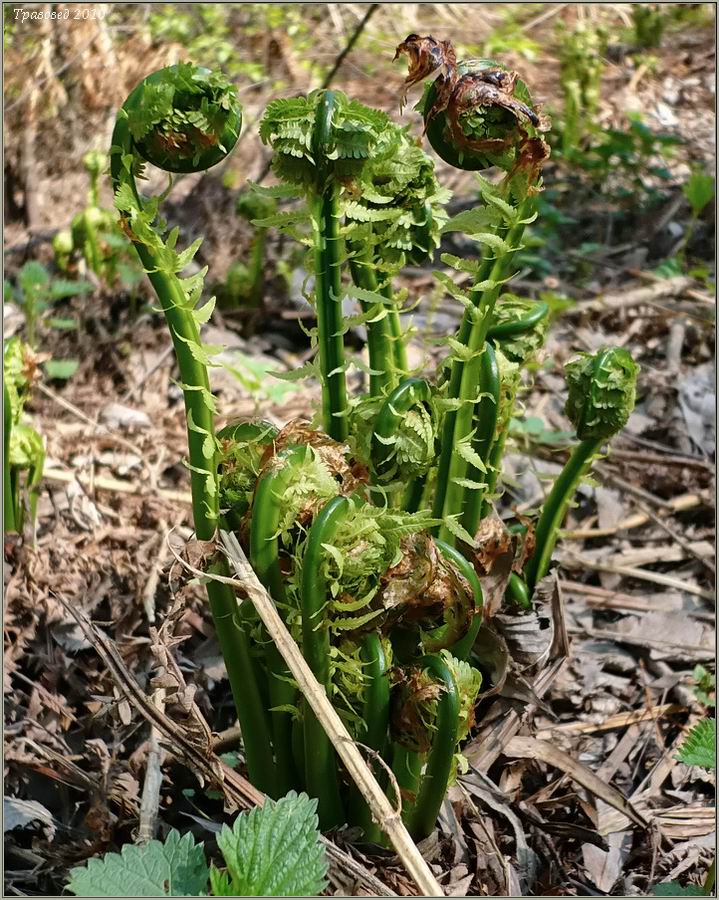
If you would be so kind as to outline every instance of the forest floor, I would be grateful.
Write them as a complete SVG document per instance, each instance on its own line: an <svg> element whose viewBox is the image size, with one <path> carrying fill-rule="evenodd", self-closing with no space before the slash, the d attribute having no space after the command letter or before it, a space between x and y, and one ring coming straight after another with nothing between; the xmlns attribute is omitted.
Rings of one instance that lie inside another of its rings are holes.
<svg viewBox="0 0 719 900"><path fill-rule="evenodd" d="M515 291L551 298L559 312L515 431L503 510L535 510L567 453L562 364L577 350L593 350L608 342L627 347L641 366L638 408L572 509L557 554L557 587L535 617L534 645L505 622L511 665L489 679L497 688L482 699L476 732L464 750L471 768L452 786L438 832L421 847L448 895L645 895L660 880L699 884L715 852L714 774L677 761L677 746L706 711L694 667L714 668L715 565L713 208L690 227L690 211L680 188L695 164L711 166L714 155L714 33L706 27L666 35L650 67L620 54L605 68L599 126L626 129L626 111L641 110L652 127L682 138L668 159L659 203L621 201L551 160L547 170L547 214L555 224L534 232L542 242L512 284ZM137 837L148 764L159 735L148 720L159 657L169 647L188 686L159 718L191 738L201 718L212 725L212 751L236 765L238 744L226 677L204 594L174 560L192 534L183 407L166 328L150 299L129 305L126 292L98 285L92 294L64 302L62 314L80 323L74 330L40 329L39 355L80 362L69 381L40 379L27 412L48 445L35 533L5 537L4 675L5 891L10 896L60 893L69 868ZM276 262L289 258L286 243L269 238L265 308L258 318L218 311L205 334L245 376L241 381L218 369L214 385L223 422L260 415L278 424L312 416L319 390L307 384L273 380L266 371L294 369L309 358L301 267L281 277ZM221 175L182 178L168 207L184 238L207 235L199 259L218 281L249 242L249 227L232 213L234 194L225 185L263 177L269 155L251 133L270 95L260 85L243 94L248 136ZM337 74L333 85L396 116L404 67L389 65L395 44L410 30L455 38L466 26L457 5L405 5L380 10ZM53 260L45 237L69 222L82 203L86 178L64 159L54 159L40 134L34 158L36 218L6 217L4 277L12 279L27 259ZM223 785L204 783L161 726L163 760L160 805L152 817L165 826L194 831L210 848L230 804ZM429 269L416 268L402 282L418 301L411 358L424 362L424 347L454 328L462 308L437 292ZM547 108L561 107L557 60L547 48L532 59L506 54ZM392 854L356 847L340 832L336 842L396 893L413 894L412 882ZM293 93L310 84L281 28L266 37L268 58L286 69ZM361 9L316 36L328 66L352 30ZM456 209L477 199L471 175L439 166L439 178L454 190ZM140 76L136 48L113 48L124 89ZM78 622L77 614L91 620L119 655L121 667L109 668L98 639ZM160 44L144 47L147 69L166 63L178 48ZM23 316L17 304L5 303L5 335L22 334ZM555 24L554 13L525 31L543 49ZM333 869L333 891L350 894L357 883L341 867ZM655 271L684 248L694 267ZM112 110L99 105L92 114L105 123ZM146 701L127 700L130 681ZM490 27L469 10L479 34ZM378 62L371 48L378 45L387 61ZM415 113L404 119L420 132Z"/></svg>

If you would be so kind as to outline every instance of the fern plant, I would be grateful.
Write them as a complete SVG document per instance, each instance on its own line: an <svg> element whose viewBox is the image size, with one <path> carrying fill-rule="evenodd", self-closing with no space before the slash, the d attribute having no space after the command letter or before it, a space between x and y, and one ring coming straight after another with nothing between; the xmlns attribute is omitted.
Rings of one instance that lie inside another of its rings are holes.
<svg viewBox="0 0 719 900"><path fill-rule="evenodd" d="M199 307L204 271L184 280L180 274L198 246L176 251L177 231L165 235L156 198L142 198L137 183L146 160L174 172L209 167L233 147L242 120L233 89L223 78L185 63L150 76L131 94L118 117L111 156L116 202L171 329L186 403L190 468L196 536L207 545L206 571L224 571L210 544L219 526L235 532L317 679L353 736L390 765L401 790L405 821L417 839L430 833L470 730L482 678L473 649L482 618L481 527L501 489L502 456L524 369L543 344L548 308L505 290L526 223L532 220L547 148L542 136L550 125L517 75L489 61L457 62L451 44L412 34L397 49L411 59L407 88L436 73L420 101L428 139L441 158L477 173L482 205L449 219L443 207L449 195L438 183L432 158L385 114L327 89L270 103L260 124L260 138L272 148L276 187L252 187L259 196L295 205L253 220L257 228L280 229L307 247L307 295L316 312L316 328L309 332L317 357L290 377L317 376L323 399L315 422L292 422L280 429L261 421L231 423L217 431L208 371L217 349L202 345L199 329L212 313L212 300ZM302 788L317 798L321 826L358 825L369 841L383 838L248 600L238 602L227 585L210 581L207 588L238 712L250 779L273 797ZM539 555L508 583L509 600L531 609L533 588L546 572L557 533L578 482L606 441L622 426L633 406L636 367L622 350L608 350L569 365L569 406L580 442L539 517ZM462 232L479 248L467 258L443 254L442 262L458 275L435 272L440 285L465 307L461 325L436 373L410 371L403 318L413 302L395 283L405 264L428 260L448 232ZM349 357L344 344L348 328L366 327L369 363ZM367 393L350 396L347 373L353 365L368 377ZM343 298L356 301L356 315L343 315ZM491 166L499 168L499 179L478 174Z"/></svg>

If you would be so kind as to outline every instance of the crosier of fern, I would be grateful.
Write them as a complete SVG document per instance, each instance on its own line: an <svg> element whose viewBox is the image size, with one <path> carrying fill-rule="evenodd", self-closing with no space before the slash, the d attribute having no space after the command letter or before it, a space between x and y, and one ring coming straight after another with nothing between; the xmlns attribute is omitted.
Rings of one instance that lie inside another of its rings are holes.
<svg viewBox="0 0 719 900"><path fill-rule="evenodd" d="M176 251L177 228L165 235L165 224L158 216L160 197L142 197L137 182L148 162L171 173L202 171L221 161L233 149L241 129L242 115L235 88L220 75L186 62L157 71L145 79L133 90L118 113L110 153L110 169L116 205L125 229L156 293L172 337L185 402L193 515L197 538L201 541L213 541L219 522L218 462L220 446L213 427L215 406L208 375L213 348L202 346L199 327L211 316L214 300L198 308L206 270L185 278L180 275L198 250L199 240L183 251ZM246 630L236 614L237 602L231 587L209 580L207 591L243 734L248 768L255 784L276 796L268 717L262 702ZM224 566L214 558L209 558L207 571L220 571Z"/></svg>

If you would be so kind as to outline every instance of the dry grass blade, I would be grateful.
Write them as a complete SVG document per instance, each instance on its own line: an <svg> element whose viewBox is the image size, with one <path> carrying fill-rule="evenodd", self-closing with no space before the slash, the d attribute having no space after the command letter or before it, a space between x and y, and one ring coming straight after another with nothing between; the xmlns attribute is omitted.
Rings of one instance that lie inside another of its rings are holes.
<svg viewBox="0 0 719 900"><path fill-rule="evenodd" d="M636 824L643 828L649 828L649 823L633 806L621 792L602 781L595 773L549 742L526 737L513 737L504 748L503 753L509 757L538 759L564 772L574 781L614 808L620 811Z"/></svg>
<svg viewBox="0 0 719 900"><path fill-rule="evenodd" d="M398 813L392 806L369 768L342 721L327 698L324 690L313 674L278 613L269 595L258 579L235 536L221 531L221 540L238 579L234 584L246 593L252 603L303 694L329 738L351 777L367 802L377 823L386 833L403 863L423 895L433 897L445 896L442 889L407 831Z"/></svg>

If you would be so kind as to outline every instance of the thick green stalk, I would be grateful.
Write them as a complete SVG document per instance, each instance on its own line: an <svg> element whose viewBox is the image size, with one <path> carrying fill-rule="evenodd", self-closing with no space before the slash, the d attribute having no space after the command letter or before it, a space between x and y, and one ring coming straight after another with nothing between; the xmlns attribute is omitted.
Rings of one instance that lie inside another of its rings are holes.
<svg viewBox="0 0 719 900"><path fill-rule="evenodd" d="M449 779L453 769L460 712L460 699L455 680L445 661L440 656L430 655L422 658L418 664L439 682L443 690L437 701L436 727L416 802L408 812L406 823L412 837L417 840L427 837L433 830L446 792Z"/></svg>
<svg viewBox="0 0 719 900"><path fill-rule="evenodd" d="M207 368L193 357L189 343L200 344L197 325L188 306L187 298L178 277L158 269L158 261L147 246L135 239L133 244L161 305L169 328L180 373L188 425L187 433L193 516L197 540L210 542L214 539L218 518L217 453L209 460L205 455L205 438L214 439L213 413L206 400L210 389ZM271 745L266 717L255 680L248 639L239 622L237 599L231 587L209 580L206 589L241 728L248 768L252 782L262 790L271 790L274 779ZM142 205L133 176L122 166L121 154L137 155L125 118L118 118L112 140L111 175L115 192L124 183L128 183L142 210ZM208 571L229 572L223 561L208 566Z"/></svg>
<svg viewBox="0 0 719 900"><path fill-rule="evenodd" d="M444 542L439 539L435 539L435 543L444 557L453 563L470 585L474 598L474 608L469 627L461 636L457 637L449 645L450 651L455 658L464 661L468 659L483 620L483 596L480 582L473 566L455 547ZM428 650L432 649L423 641ZM440 628L447 628L447 626L440 626Z"/></svg>
<svg viewBox="0 0 719 900"><path fill-rule="evenodd" d="M534 554L525 571L525 579L530 595L538 582L547 574L560 528L570 503L581 480L588 470L594 458L604 443L603 439L582 440L575 448L554 484L551 491L544 504L535 532L536 545Z"/></svg>
<svg viewBox="0 0 719 900"><path fill-rule="evenodd" d="M339 231L338 185L325 173L327 148L331 137L334 105L334 93L325 91L317 111L313 143L319 174L319 193L313 200L311 205L315 231L314 238L315 288L319 353L322 387L322 403L324 430L334 439L341 442L346 440L348 432L342 305L341 274L342 242Z"/></svg>
<svg viewBox="0 0 719 900"><path fill-rule="evenodd" d="M365 684L363 700L363 726L358 733L357 740L381 756L385 755L388 738L390 699L390 686L388 674L389 667L379 633L371 632L364 637L360 653L364 668L363 673ZM349 804L351 822L363 829L365 840L377 843L382 841L382 831L373 820L370 809L356 786L352 785ZM378 780L383 785L386 781L386 773L378 770L378 766L374 765ZM372 765L373 759L367 760Z"/></svg>
<svg viewBox="0 0 719 900"><path fill-rule="evenodd" d="M452 487L454 478L463 476L465 467L455 452L456 443L470 432L473 413L472 399L477 395L480 358L475 356L466 362L455 360L452 365L449 380L447 398L459 399L463 402L458 410L446 410L442 428L441 449L436 482L433 513L436 518L441 518L448 513L461 513L463 490L456 484ZM499 229L511 250L496 257L493 249L489 248L482 260L476 279L477 284L490 280L497 282L497 286L480 292L475 292L475 307L471 310L466 310L457 334L457 340L476 353L484 343L491 324L493 310L501 288L498 282L506 277L512 254L517 248L525 227L522 221L527 218L527 201L520 208L518 224L509 229ZM440 535L451 544L455 540L446 529L440 529Z"/></svg>
<svg viewBox="0 0 719 900"><path fill-rule="evenodd" d="M406 823L413 810L418 796L422 769L425 755L394 742L392 756L392 772L400 790L402 802L402 818Z"/></svg>
<svg viewBox="0 0 719 900"><path fill-rule="evenodd" d="M483 395L476 405L474 423L475 434L472 440L472 449L481 459L485 467L484 471L470 463L467 467L465 477L478 483L486 483L487 469L498 417L500 394L500 378L495 352L491 342L486 341L485 350L480 359L480 391ZM465 493L461 522L469 534L474 536L477 530L483 505L484 489L467 489Z"/></svg>
<svg viewBox="0 0 719 900"><path fill-rule="evenodd" d="M370 373L370 395L374 397L383 397L396 385L396 379L393 343L389 333L389 310L387 315L378 321L370 321L366 323ZM353 244L350 248L351 255L349 260L351 276L355 285L367 291L378 292L378 285L376 273L373 267L371 250L363 250L358 244ZM365 301L360 301L363 312L367 312L373 305Z"/></svg>
<svg viewBox="0 0 719 900"><path fill-rule="evenodd" d="M284 511L285 495L289 484L295 476L296 467L302 465L312 451L307 445L289 447L281 451L257 483L253 502L250 535L250 561L259 579L269 592L283 619L287 617L287 602L284 577L281 566L279 534L281 517ZM292 720L290 711L280 708L296 704L296 689L290 681L290 673L274 643L269 642L266 649L273 736L276 764L276 796L283 796L295 784L295 767L292 754Z"/></svg>
<svg viewBox="0 0 719 900"><path fill-rule="evenodd" d="M10 445L12 429L12 411L8 389L3 376L3 409L4 431L3 454L3 484L4 532L8 533L17 531L16 514L16 505L11 476L10 463Z"/></svg>
<svg viewBox="0 0 719 900"><path fill-rule="evenodd" d="M332 543L339 525L346 517L351 507L350 501L344 497L336 497L329 501L315 518L310 529L302 562L302 652L310 668L328 696L331 683L330 662L330 636L326 613L330 596L322 566L326 556L325 545ZM345 817L340 797L337 773L337 756L327 735L308 704L304 706L304 741L305 779L308 793L318 799L318 811L323 830L344 824Z"/></svg>
<svg viewBox="0 0 719 900"><path fill-rule="evenodd" d="M388 314L387 318L388 328L391 338L395 369L397 376L401 378L409 373L406 344L399 312L397 307L389 275L380 288L380 292L388 301Z"/></svg>
<svg viewBox="0 0 719 900"><path fill-rule="evenodd" d="M512 602L527 611L532 610L532 604L526 582L516 573L512 573L509 579L505 596L506 600Z"/></svg>

